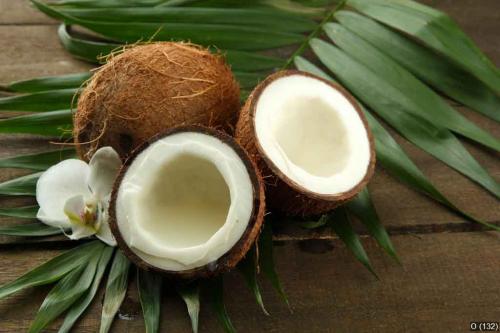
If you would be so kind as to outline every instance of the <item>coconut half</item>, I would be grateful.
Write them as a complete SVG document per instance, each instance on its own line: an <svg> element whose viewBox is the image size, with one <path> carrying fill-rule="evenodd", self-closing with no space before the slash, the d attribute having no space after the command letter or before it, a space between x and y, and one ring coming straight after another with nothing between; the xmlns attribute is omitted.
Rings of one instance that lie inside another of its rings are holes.
<svg viewBox="0 0 500 333"><path fill-rule="evenodd" d="M232 268L243 258L259 233L265 210L263 185L256 167L241 147L228 135L205 127L191 126L177 128L156 137L136 150L125 163L115 183L110 205L110 225L119 246L131 260L144 269L154 269L170 274L189 278L213 275Z"/></svg>
<svg viewBox="0 0 500 333"><path fill-rule="evenodd" d="M257 86L248 99L241 113L236 130L236 137L252 156L254 155L264 175L270 177L267 196L269 206L288 215L311 215L327 212L355 196L367 183L373 173L375 162L373 138L363 114L355 99L344 89L338 85L307 73L298 71L282 71L272 75Z"/></svg>

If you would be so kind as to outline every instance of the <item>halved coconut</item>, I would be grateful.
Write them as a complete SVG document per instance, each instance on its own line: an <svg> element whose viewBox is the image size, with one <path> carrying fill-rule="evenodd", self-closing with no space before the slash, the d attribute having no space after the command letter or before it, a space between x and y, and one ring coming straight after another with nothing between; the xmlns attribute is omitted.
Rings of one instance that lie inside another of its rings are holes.
<svg viewBox="0 0 500 333"><path fill-rule="evenodd" d="M187 278L209 276L234 267L244 256L258 235L262 224L265 208L263 183L256 166L234 139L225 134L205 127L190 126L176 128L156 137L136 150L125 163L115 183L110 204L110 226L119 246L131 260L144 269L152 269Z"/></svg>
<svg viewBox="0 0 500 333"><path fill-rule="evenodd" d="M257 86L248 99L242 110L236 129L236 138L249 153L254 156L268 185L266 195L269 207L289 215L312 215L327 212L353 197L367 184L374 170L375 158L373 138L363 114L355 99L344 89L338 85L307 73L298 71L282 71L272 75Z"/></svg>

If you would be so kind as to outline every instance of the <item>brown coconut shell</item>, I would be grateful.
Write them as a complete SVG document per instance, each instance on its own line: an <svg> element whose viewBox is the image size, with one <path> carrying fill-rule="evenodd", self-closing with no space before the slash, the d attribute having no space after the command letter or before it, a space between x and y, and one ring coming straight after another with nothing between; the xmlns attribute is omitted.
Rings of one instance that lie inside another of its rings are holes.
<svg viewBox="0 0 500 333"><path fill-rule="evenodd" d="M235 267L240 260L243 259L259 235L264 219L266 209L264 184L260 172L256 165L240 145L230 136L220 131L206 127L194 125L188 126L180 126L170 129L164 133L158 134L134 150L130 156L124 163L115 181L110 201L109 212L109 222L111 230L121 251L133 262L139 267L144 270L160 272L168 277L185 279L208 278L230 270ZM181 271L169 271L154 266L146 262L134 253L125 242L118 227L116 217L116 203L119 187L128 169L136 157L152 143L160 139L181 132L195 132L209 135L219 139L233 148L245 165L249 173L253 188L253 207L251 217L247 227L240 239L227 253L214 262L204 266L189 270Z"/></svg>
<svg viewBox="0 0 500 333"><path fill-rule="evenodd" d="M261 82L252 92L242 109L236 126L235 137L257 164L266 182L266 198L268 207L273 211L277 211L289 216L308 216L326 213L350 200L366 186L374 172L375 164L375 149L373 136L367 122L359 105L352 95L339 85L308 73L294 70L287 70L274 73ZM369 138L370 146L370 162L365 177L353 188L347 192L336 195L322 195L312 192L298 184L286 176L266 155L257 139L254 121L257 103L262 92L273 81L283 77L296 74L311 77L326 83L345 96L355 108L363 122Z"/></svg>
<svg viewBox="0 0 500 333"><path fill-rule="evenodd" d="M198 124L229 131L234 127L240 106L240 95L239 86L221 55L211 53L207 50L193 44L170 42L159 42L129 47L118 55L110 56L109 61L97 71L79 97L77 111L74 116L74 136L78 154L85 160L89 160L96 150L104 146L112 146L123 159L134 149L153 136L174 126Z"/></svg>

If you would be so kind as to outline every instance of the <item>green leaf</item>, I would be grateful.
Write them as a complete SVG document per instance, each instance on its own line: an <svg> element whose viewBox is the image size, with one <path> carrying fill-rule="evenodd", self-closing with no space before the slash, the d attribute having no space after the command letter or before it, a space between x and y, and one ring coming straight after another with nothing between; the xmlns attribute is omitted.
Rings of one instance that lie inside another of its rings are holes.
<svg viewBox="0 0 500 333"><path fill-rule="evenodd" d="M407 112L409 100L405 97L405 93L388 83L382 78L361 64L352 59L342 51L332 45L314 38L311 42L312 49L321 60L354 94L369 106L410 141L435 157L472 179L500 198L500 185L477 162L448 130L437 126L421 118Z"/></svg>
<svg viewBox="0 0 500 333"><path fill-rule="evenodd" d="M270 220L267 220L264 224L262 228L260 236L258 241L259 251L259 266L262 271L270 281L272 285L279 294L283 300L287 305L290 309L290 304L287 296L281 283L275 268L273 249L272 230Z"/></svg>
<svg viewBox="0 0 500 333"><path fill-rule="evenodd" d="M0 98L0 110L15 111L22 111L43 112L71 108L71 103L79 89L63 89L57 90L37 92L30 94L11 96Z"/></svg>
<svg viewBox="0 0 500 333"><path fill-rule="evenodd" d="M405 0L349 0L348 4L364 14L382 22L387 25L404 32L449 58L477 77L486 84L496 93L500 94L500 72L495 66L449 16L444 13L413 1Z"/></svg>
<svg viewBox="0 0 500 333"><path fill-rule="evenodd" d="M495 230L500 230L497 226L481 221L471 216L450 202L444 195L440 193L428 179L413 162L399 145L379 122L360 104L374 136L377 160L390 174L409 186L427 195L431 198L446 206L460 215L472 221L489 227ZM335 81L320 69L311 63L300 57L296 57L295 62L298 69L310 72L329 80ZM325 222L322 217L318 222L308 222L311 224L303 226L312 228L324 226Z"/></svg>
<svg viewBox="0 0 500 333"><path fill-rule="evenodd" d="M376 74L402 96L398 101L405 106L405 110L423 118L434 124L451 130L495 150L500 151L500 141L484 130L478 127L455 110L438 95L416 78L409 72L371 45L339 24L331 23L324 26L325 31L335 44L355 60L364 65Z"/></svg>
<svg viewBox="0 0 500 333"><path fill-rule="evenodd" d="M106 288L106 292L103 304L100 329L99 333L107 333L111 327L113 321L117 312L125 297L128 283L128 276L130 265L129 261L121 251L116 251L108 279Z"/></svg>
<svg viewBox="0 0 500 333"><path fill-rule="evenodd" d="M118 43L106 42L82 39L71 35L70 32L70 26L65 24L61 24L58 29L59 39L67 51L74 56L83 60L94 63L99 63L98 59L110 53L114 50L120 48L122 45Z"/></svg>
<svg viewBox="0 0 500 333"><path fill-rule="evenodd" d="M134 43L141 40L189 40L194 43L209 46L214 45L220 48L240 50L262 50L284 46L299 43L304 40L304 36L300 34L283 32L275 32L268 29L233 25L173 23L137 23L133 22L123 23L103 23L92 21L81 20L67 15L36 0L30 0L39 10L52 17L63 21L67 24L77 24L102 35L117 41ZM245 43L241 42L243 39Z"/></svg>
<svg viewBox="0 0 500 333"><path fill-rule="evenodd" d="M199 283L195 281L187 285L180 286L177 290L179 294L185 302L191 322L192 329L193 333L197 333L199 325L200 300L200 287Z"/></svg>
<svg viewBox="0 0 500 333"><path fill-rule="evenodd" d="M315 229L323 227L327 224L328 220L325 215L323 215L316 221L309 221L301 222L300 225L302 228L309 229Z"/></svg>
<svg viewBox="0 0 500 333"><path fill-rule="evenodd" d="M96 273L97 265L101 256L101 252L105 246L102 242L97 250L89 258L87 263L72 271L59 281L46 297L29 329L28 333L36 333L40 332L50 323L66 310L74 303L88 290L91 285Z"/></svg>
<svg viewBox="0 0 500 333"><path fill-rule="evenodd" d="M244 89L252 89L262 80L266 77L266 73L254 73L236 72L232 72L235 77L239 82L241 88Z"/></svg>
<svg viewBox="0 0 500 333"><path fill-rule="evenodd" d="M0 235L14 236L27 237L41 237L61 234L63 232L62 229L49 226L42 223L35 223L31 224L24 224L20 225L4 226L0 227Z"/></svg>
<svg viewBox="0 0 500 333"><path fill-rule="evenodd" d="M71 306L66 315L64 321L59 330L58 333L68 333L76 322L81 316L83 314L94 298L97 292L109 262L110 262L113 253L115 248L109 246L105 246L101 253L99 261L97 265L97 270L91 285L90 287L82 297Z"/></svg>
<svg viewBox="0 0 500 333"><path fill-rule="evenodd" d="M347 203L347 208L357 216L363 224L367 227L368 231L385 251L399 263L400 262L393 245L385 229L379 219L371 198L370 194L367 188L365 188L352 200Z"/></svg>
<svg viewBox="0 0 500 333"><path fill-rule="evenodd" d="M403 36L366 17L350 11L340 11L334 16L342 25L362 38L399 63L418 77L440 91L459 102L495 120L500 121L500 98L481 81L448 59L426 48L417 42Z"/></svg>
<svg viewBox="0 0 500 333"><path fill-rule="evenodd" d="M254 71L266 70L279 68L283 65L285 61L280 58L242 51L230 50L221 51L225 56L227 63L230 64L232 70L245 72Z"/></svg>
<svg viewBox="0 0 500 333"><path fill-rule="evenodd" d="M328 224L332 229L346 245L348 249L352 251L357 260L363 264L378 280L378 277L373 269L367 254L358 236L354 231L352 227L346 212L345 208L341 207L330 214L326 215L328 219Z"/></svg>
<svg viewBox="0 0 500 333"><path fill-rule="evenodd" d="M76 268L85 265L95 252L101 249L103 243L99 241L92 241L79 246L56 257L28 272L15 280L0 287L0 299L1 299L23 289L36 286L48 284L57 281Z"/></svg>
<svg viewBox="0 0 500 333"><path fill-rule="evenodd" d="M18 168L36 170L42 171L47 169L53 165L63 160L76 157L76 153L74 149L61 149L52 151L40 153L25 155L20 155L12 157L0 159L0 168Z"/></svg>
<svg viewBox="0 0 500 333"><path fill-rule="evenodd" d="M257 271L258 259L256 255L255 247L252 247L247 253L245 258L239 263L238 267L245 280L247 285L253 293L257 303L263 311L265 315L269 315L269 314L264 305L257 278Z"/></svg>
<svg viewBox="0 0 500 333"><path fill-rule="evenodd" d="M39 207L37 206L28 206L24 207L4 208L0 208L0 216L12 217L26 219L36 219L36 217Z"/></svg>
<svg viewBox="0 0 500 333"><path fill-rule="evenodd" d="M19 195L34 196L36 193L36 184L38 180L42 173L42 172L31 174L23 176L7 181L0 183L0 195L15 195L15 196Z"/></svg>
<svg viewBox="0 0 500 333"><path fill-rule="evenodd" d="M78 73L55 76L43 77L13 82L2 88L8 91L23 93L32 93L74 88L78 88L87 80L91 77L91 72L86 72L84 73Z"/></svg>
<svg viewBox="0 0 500 333"><path fill-rule="evenodd" d="M146 333L154 333L158 332L160 323L161 290L162 288L162 276L155 272L137 269L138 290L146 329Z"/></svg>
<svg viewBox="0 0 500 333"><path fill-rule="evenodd" d="M132 22L137 23L184 23L197 24L216 24L221 25L226 24L238 26L254 26L268 29L272 31L295 32L306 32L315 28L315 23L311 20L295 14L266 8L213 8L191 7L123 7L121 8L96 8L84 9L80 8L62 9L59 11L64 15L87 21L128 23Z"/></svg>
<svg viewBox="0 0 500 333"><path fill-rule="evenodd" d="M71 110L60 110L58 111L53 111L8 118L9 119L0 120L0 133L10 133L8 134L18 133L35 134L56 137L71 137L72 119L72 114Z"/></svg>
<svg viewBox="0 0 500 333"><path fill-rule="evenodd" d="M224 329L228 333L236 333L236 330L231 321L227 312L224 302L223 280L222 276L219 276L210 280L207 288L209 292L210 296L211 304L220 322Z"/></svg>
<svg viewBox="0 0 500 333"><path fill-rule="evenodd" d="M313 64L304 58L300 56L297 56L293 59L295 67L299 70L311 73L326 80L331 80L329 81L337 82L336 81L323 71Z"/></svg>

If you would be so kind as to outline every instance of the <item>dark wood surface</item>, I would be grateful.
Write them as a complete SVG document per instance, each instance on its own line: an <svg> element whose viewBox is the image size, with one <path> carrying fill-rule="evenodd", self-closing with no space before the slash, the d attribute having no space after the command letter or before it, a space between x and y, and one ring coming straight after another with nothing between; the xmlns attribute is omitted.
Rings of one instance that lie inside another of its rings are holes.
<svg viewBox="0 0 500 333"><path fill-rule="evenodd" d="M388 258L371 238L363 237L363 242L380 278L376 280L353 257L340 241L328 233L314 233L291 227L281 228L275 236L277 242L276 257L279 273L291 300L293 313L280 301L267 281L263 281L263 296L271 316L267 317L261 313L237 272L229 275L226 292L228 309L235 325L242 332L468 332L470 320L500 321L500 264L500 236L496 233L486 232L396 181L379 168L370 186L379 215L390 233L404 265L399 266ZM36 76L78 72L92 67L87 64L71 58L60 45L56 33L56 22L33 10L26 0L0 0L0 83ZM474 184L418 149L397 138L416 163L453 202L485 221L500 225L500 207L498 201ZM500 66L500 0L429 0L425 2L443 10L453 16L489 57ZM58 238L28 241L0 236L0 285L10 280L73 245ZM25 291L0 301L0 332L26 331L49 288L38 288ZM167 290L162 311L162 332L189 332L189 322L182 303ZM144 332L137 295L133 284L113 328L114 332ZM50 146L43 139L29 136L0 136L0 157L46 149ZM466 147L491 173L496 180L500 179L499 155L467 142ZM102 298L100 294L88 313L74 332L96 332L99 324ZM200 332L222 331L209 307L202 307ZM471 119L500 138L500 126L462 107L457 108ZM29 203L30 199L0 199L0 206L12 206ZM23 173L19 170L1 169L0 182ZM3 218L0 225L19 221ZM1 118L12 114L0 113Z"/></svg>

